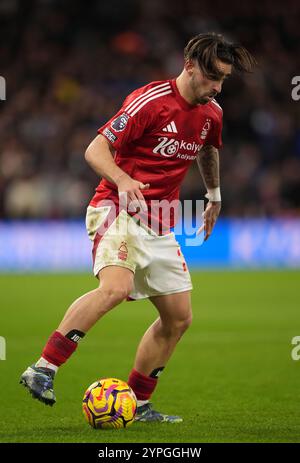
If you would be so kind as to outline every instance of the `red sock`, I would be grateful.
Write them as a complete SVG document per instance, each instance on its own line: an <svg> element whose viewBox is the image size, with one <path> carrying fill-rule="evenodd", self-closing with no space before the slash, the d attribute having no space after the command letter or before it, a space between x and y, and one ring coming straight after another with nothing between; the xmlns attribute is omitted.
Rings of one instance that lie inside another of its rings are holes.
<svg viewBox="0 0 300 463"><path fill-rule="evenodd" d="M59 367L61 365L67 361L68 359L77 348L77 343L67 338L59 332L55 331L50 337L42 353L42 357L47 361Z"/></svg>
<svg viewBox="0 0 300 463"><path fill-rule="evenodd" d="M149 376L146 376L133 369L132 370L129 377L128 384L133 390L138 400L149 400L157 384L157 378L153 378Z"/></svg>

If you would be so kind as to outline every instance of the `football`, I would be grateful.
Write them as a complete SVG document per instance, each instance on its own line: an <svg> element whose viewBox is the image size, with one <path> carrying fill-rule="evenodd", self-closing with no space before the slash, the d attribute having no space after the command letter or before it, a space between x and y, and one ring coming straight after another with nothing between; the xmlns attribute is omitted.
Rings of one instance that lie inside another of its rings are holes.
<svg viewBox="0 0 300 463"><path fill-rule="evenodd" d="M126 428L132 424L136 413L137 403L135 394L128 384L124 381L114 378L102 378L90 385L86 391L83 398L82 407L84 415L87 421L93 428L102 429L113 429Z"/></svg>

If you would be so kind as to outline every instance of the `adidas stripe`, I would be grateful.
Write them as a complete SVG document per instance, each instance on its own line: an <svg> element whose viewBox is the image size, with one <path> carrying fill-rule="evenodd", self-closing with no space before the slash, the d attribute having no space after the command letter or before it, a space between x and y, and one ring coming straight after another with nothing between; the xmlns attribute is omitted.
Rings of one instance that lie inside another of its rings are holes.
<svg viewBox="0 0 300 463"><path fill-rule="evenodd" d="M161 130L165 131L163 132L178 133L176 126L174 121L173 121Z"/></svg>
<svg viewBox="0 0 300 463"><path fill-rule="evenodd" d="M150 101L157 98L161 96L163 96L172 92L171 86L170 85L168 81L164 83L156 86L139 96L134 100L125 108L125 112L129 115L132 116L138 112L142 107Z"/></svg>
<svg viewBox="0 0 300 463"><path fill-rule="evenodd" d="M172 90L170 89L164 92L156 94L158 95L151 96L144 101L132 112L131 111L127 112L130 116L134 116L138 111L150 101L152 100L168 94L172 93Z"/></svg>
<svg viewBox="0 0 300 463"><path fill-rule="evenodd" d="M211 103L213 103L222 111L223 111L221 106L219 105L215 99L210 100L213 102Z"/></svg>

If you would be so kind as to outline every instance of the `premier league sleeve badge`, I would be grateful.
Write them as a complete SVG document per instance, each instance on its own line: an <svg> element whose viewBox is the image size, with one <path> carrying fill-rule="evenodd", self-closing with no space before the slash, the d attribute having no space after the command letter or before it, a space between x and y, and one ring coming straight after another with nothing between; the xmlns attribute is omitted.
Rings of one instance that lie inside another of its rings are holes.
<svg viewBox="0 0 300 463"><path fill-rule="evenodd" d="M111 126L112 129L117 132L120 132L124 130L127 124L129 117L126 113L124 113L122 114L112 121Z"/></svg>

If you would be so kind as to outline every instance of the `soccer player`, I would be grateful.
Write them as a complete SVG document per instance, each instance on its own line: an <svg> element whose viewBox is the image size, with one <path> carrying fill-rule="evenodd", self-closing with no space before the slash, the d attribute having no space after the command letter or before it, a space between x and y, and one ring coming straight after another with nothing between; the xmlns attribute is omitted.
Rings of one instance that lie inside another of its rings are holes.
<svg viewBox="0 0 300 463"><path fill-rule="evenodd" d="M28 368L21 376L21 383L28 388L33 396L46 404L53 405L56 400L53 389L53 381L58 368L67 361L77 348L78 342L103 315L126 299L149 298L157 310L159 316L142 337L128 381L135 393L138 401L136 421L181 422L182 418L161 413L153 408L149 400L157 384L159 375L166 365L180 339L192 322L192 312L190 295L192 287L190 275L179 245L170 229L174 224L174 216L171 212L167 226L152 202L164 200L167 205L178 199L180 186L191 163L197 158L203 180L206 187L208 201L203 215L205 239L210 236L220 211L221 201L219 178L219 149L221 145L222 110L215 98L221 91L224 80L228 78L233 70L251 72L256 61L245 48L237 44L228 42L221 34L205 33L191 38L184 51L184 68L176 79L154 82L136 90L126 98L119 112L99 130L98 134L86 150L85 158L88 163L102 179L99 184L87 210L86 224L89 236L93 243L93 273L99 280L99 287L83 295L71 305L57 329L49 338L39 360Z"/></svg>

